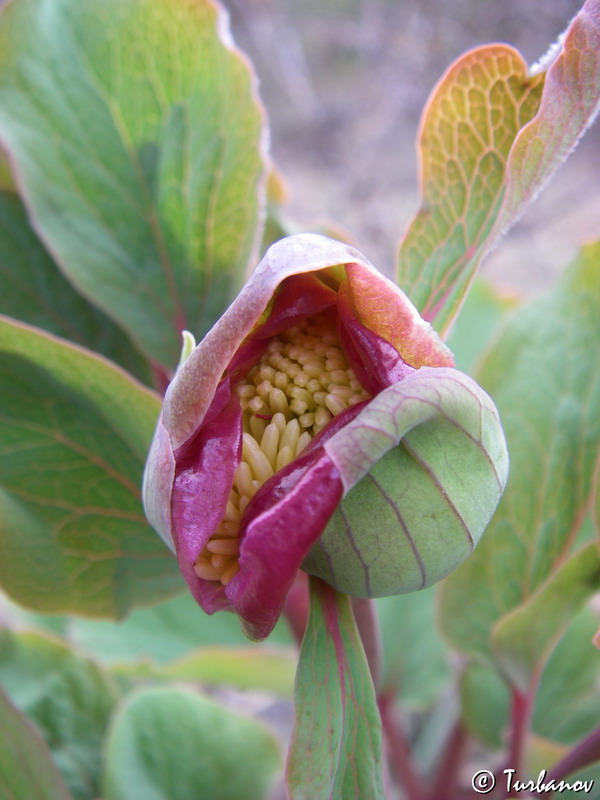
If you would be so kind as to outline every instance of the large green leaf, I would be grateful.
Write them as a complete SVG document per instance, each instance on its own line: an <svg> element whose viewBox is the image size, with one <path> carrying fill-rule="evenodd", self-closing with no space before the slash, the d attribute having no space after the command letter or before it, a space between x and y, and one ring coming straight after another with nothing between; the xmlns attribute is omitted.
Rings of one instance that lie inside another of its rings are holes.
<svg viewBox="0 0 600 800"><path fill-rule="evenodd" d="M383 674L381 683L384 690L393 692L405 708L420 709L429 707L438 697L450 679L450 673L447 650L438 632L435 617L435 586L421 591L376 600L383 645Z"/></svg>
<svg viewBox="0 0 600 800"><path fill-rule="evenodd" d="M592 542L563 563L540 588L522 605L502 618L492 631L492 643L495 661L513 686L525 693L535 680L542 667L574 616L600 585L600 552L596 543Z"/></svg>
<svg viewBox="0 0 600 800"><path fill-rule="evenodd" d="M156 688L139 692L130 698L115 718L108 737L105 755L104 792L108 800L198 800L264 800L280 761L279 748L273 736L258 722L237 715L199 695L182 689Z"/></svg>
<svg viewBox="0 0 600 800"><path fill-rule="evenodd" d="M371 677L348 597L338 593L319 579L311 578L311 608L307 628L301 650L295 689L296 721L293 739L288 758L288 783L290 800L344 800L351 797L377 799L384 798L381 774L381 725Z"/></svg>
<svg viewBox="0 0 600 800"><path fill-rule="evenodd" d="M480 278L476 278L447 339L448 346L454 355L456 368L468 374L474 374L486 350L497 335L508 314L516 309L518 304L516 298L504 295L495 287Z"/></svg>
<svg viewBox="0 0 600 800"><path fill-rule="evenodd" d="M508 154L518 132L534 115L538 109L543 83L543 75L531 81L527 75L527 66L518 52L508 45L497 44L480 47L465 54L447 70L434 90L423 112L419 142L422 206L409 228L400 250L399 281L425 317L443 329L465 293L474 272L476 261L491 231L505 192L504 175Z"/></svg>
<svg viewBox="0 0 600 800"><path fill-rule="evenodd" d="M160 683L176 681L218 687L232 687L239 690L257 690L287 698L292 698L296 660L296 654L292 649L280 650L262 645L249 645L245 647L221 646L208 646L195 649L180 659L162 665L145 659L132 663L115 664L111 669L115 676L128 682L153 681Z"/></svg>
<svg viewBox="0 0 600 800"><path fill-rule="evenodd" d="M600 33L600 0L587 0L562 40L560 51L550 50L553 59L546 72L531 73L518 51L504 44L491 44L468 52L451 65L434 90L422 117L419 142L422 205L406 234L399 253L399 281L425 317L442 333L448 330L463 301L480 260L571 151L597 111L600 98L600 55L597 44Z"/></svg>
<svg viewBox="0 0 600 800"><path fill-rule="evenodd" d="M190 594L186 593L150 608L137 609L117 624L103 620L75 619L69 626L70 639L104 661L111 662L135 661L141 658L162 662L168 662L185 656L200 646L213 646L242 647L248 645L248 640L241 631L238 619L234 614L219 614L210 616L202 612ZM270 636L269 643L273 645L290 645L292 640L285 622L280 621Z"/></svg>
<svg viewBox="0 0 600 800"><path fill-rule="evenodd" d="M185 657L164 667L159 673L166 678L199 681L211 685L226 684L242 689L258 689L291 697L294 680L296 658L291 650L286 652L264 647L256 647L247 646L246 648L208 647L196 650Z"/></svg>
<svg viewBox="0 0 600 800"><path fill-rule="evenodd" d="M478 378L496 401L506 434L512 466L505 494L491 524L473 556L447 580L442 588L441 617L444 630L454 646L479 658L491 659L490 630L499 619L526 601L555 572L572 548L590 501L592 476L600 441L600 244L585 247L580 258L553 293L517 313L484 363Z"/></svg>
<svg viewBox="0 0 600 800"><path fill-rule="evenodd" d="M7 800L72 800L43 740L28 719L10 703L4 693L0 691L0 787L0 797Z"/></svg>
<svg viewBox="0 0 600 800"><path fill-rule="evenodd" d="M78 294L58 269L31 227L24 206L16 194L0 189L0 278L2 289L0 296L0 312L41 328L106 355L147 383L151 380L147 363L133 347L124 333L101 312Z"/></svg>
<svg viewBox="0 0 600 800"><path fill-rule="evenodd" d="M472 661L467 666L460 678L460 689L462 722L469 734L478 738L487 745L499 750L505 743L505 734L509 723L511 695L508 687L496 671L487 666Z"/></svg>
<svg viewBox="0 0 600 800"><path fill-rule="evenodd" d="M3 9L0 38L0 134L12 158L21 189L38 231L72 284L120 324L149 358L173 368L177 362L182 327L201 335L219 315L240 284L260 231L258 225L264 190L263 140L264 115L255 95L254 78L248 64L232 46L223 13L214 0L14 0Z"/></svg>
<svg viewBox="0 0 600 800"><path fill-rule="evenodd" d="M586 607L576 616L552 653L543 670L535 697L532 724L533 735L561 746L574 745L597 727L600 702L600 688L597 681L600 668L600 652L593 646L592 637L598 625L598 613ZM509 722L511 699L510 689L495 669L472 662L465 671L461 683L462 719L469 732L487 744L499 750L505 743L505 731ZM552 764L548 761L543 766L548 769Z"/></svg>
<svg viewBox="0 0 600 800"><path fill-rule="evenodd" d="M64 644L40 634L3 631L0 635L0 681L13 703L33 720L51 749L56 763L67 785L77 800L86 800L99 795L102 739L109 716L118 697L116 685L95 663L78 655Z"/></svg>
<svg viewBox="0 0 600 800"><path fill-rule="evenodd" d="M590 608L586 608L575 616L569 628L550 657L544 669L537 693L532 724L535 731L555 741L570 745L574 745L598 726L598 710L600 706L600 686L597 679L600 674L600 653L592 642L593 635L598 626L600 615Z"/></svg>
<svg viewBox="0 0 600 800"><path fill-rule="evenodd" d="M132 606L153 603L175 592L182 586L175 560L144 519L140 500L140 486L145 456L159 408L159 398L107 360L36 329L0 317L0 444L2 455L0 462L0 546L4 555L0 563L0 580L7 593L27 606L48 613L67 611L92 616L123 616Z"/></svg>

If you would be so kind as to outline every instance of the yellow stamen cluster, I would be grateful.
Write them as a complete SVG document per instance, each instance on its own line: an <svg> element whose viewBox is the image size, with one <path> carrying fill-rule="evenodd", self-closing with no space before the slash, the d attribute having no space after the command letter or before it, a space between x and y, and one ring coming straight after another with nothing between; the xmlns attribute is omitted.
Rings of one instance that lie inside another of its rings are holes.
<svg viewBox="0 0 600 800"><path fill-rule="evenodd" d="M333 323L323 313L307 319L273 338L263 356L236 387L243 414L243 440L242 459L236 471L224 518L198 558L194 568L200 578L219 581L226 586L238 571L238 533L240 521L247 504L259 488L275 473L295 459L318 432L335 416L348 407L365 400L369 397L358 381L342 349Z"/></svg>

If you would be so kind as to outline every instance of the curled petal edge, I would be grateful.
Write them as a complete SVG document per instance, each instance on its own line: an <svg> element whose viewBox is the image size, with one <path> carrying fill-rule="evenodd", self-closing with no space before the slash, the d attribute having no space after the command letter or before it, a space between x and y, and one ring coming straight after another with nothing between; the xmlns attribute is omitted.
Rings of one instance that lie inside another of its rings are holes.
<svg viewBox="0 0 600 800"><path fill-rule="evenodd" d="M201 425L224 370L266 310L276 290L285 278L295 275L351 265L346 274L347 282L342 288L340 303L350 307L355 315L375 333L393 344L411 367L453 365L453 356L429 324L425 322L403 292L377 270L355 248L316 234L303 234L285 238L271 246L237 298L182 365L166 394L162 413L163 423L169 433L174 451L186 442ZM384 311L393 303L393 324Z"/></svg>

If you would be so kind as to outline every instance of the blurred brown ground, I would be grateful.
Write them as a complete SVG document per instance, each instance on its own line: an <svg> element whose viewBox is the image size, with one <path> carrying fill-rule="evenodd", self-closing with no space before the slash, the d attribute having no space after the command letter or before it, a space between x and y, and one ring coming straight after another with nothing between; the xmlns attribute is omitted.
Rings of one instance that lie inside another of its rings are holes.
<svg viewBox="0 0 600 800"><path fill-rule="evenodd" d="M581 7L581 0L320 0L224 0L230 12L233 36L257 67L262 96L270 118L272 153L286 180L290 196L289 211L308 231L324 218L337 222L351 234L355 243L384 273L393 274L398 241L417 207L417 165L415 141L421 110L434 84L448 65L466 49L493 41L505 41L517 47L530 65L539 59ZM573 154L484 265L483 272L511 292L530 294L545 286L573 258L581 242L600 237L600 123L594 125Z"/></svg>

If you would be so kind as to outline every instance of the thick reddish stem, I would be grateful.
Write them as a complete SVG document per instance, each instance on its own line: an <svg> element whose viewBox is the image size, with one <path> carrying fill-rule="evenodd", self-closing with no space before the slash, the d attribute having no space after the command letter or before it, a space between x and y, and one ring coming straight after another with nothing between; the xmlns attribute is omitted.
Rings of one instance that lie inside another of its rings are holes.
<svg viewBox="0 0 600 800"><path fill-rule="evenodd" d="M157 362L150 362L150 365L155 386L156 391L163 397L172 377L164 366Z"/></svg>
<svg viewBox="0 0 600 800"><path fill-rule="evenodd" d="M300 571L287 595L283 613L284 617L299 648L301 646L307 624L309 609L309 597L307 575Z"/></svg>
<svg viewBox="0 0 600 800"><path fill-rule="evenodd" d="M389 694L382 694L378 701L385 741L392 770L403 787L407 800L426 800L426 794L422 781L413 764L409 747L403 732L393 714L393 697Z"/></svg>
<svg viewBox="0 0 600 800"><path fill-rule="evenodd" d="M364 598L352 598L351 602L354 616L364 648L372 679L376 692L380 684L382 668L382 648L381 633L375 604L372 599Z"/></svg>
<svg viewBox="0 0 600 800"><path fill-rule="evenodd" d="M514 770L514 774L518 777L525 773L525 761L527 738L529 733L537 680L534 680L526 693L516 689L512 690L511 724L508 767ZM507 792L504 796L508 797L511 793Z"/></svg>
<svg viewBox="0 0 600 800"><path fill-rule="evenodd" d="M557 783L575 772L580 770L600 759L600 728L597 728L571 749L549 772L545 779L547 783L553 780Z"/></svg>
<svg viewBox="0 0 600 800"><path fill-rule="evenodd" d="M459 795L459 772L462 762L462 755L467 739L466 732L459 721L453 728L443 753L434 784L430 792L430 800L455 800Z"/></svg>

